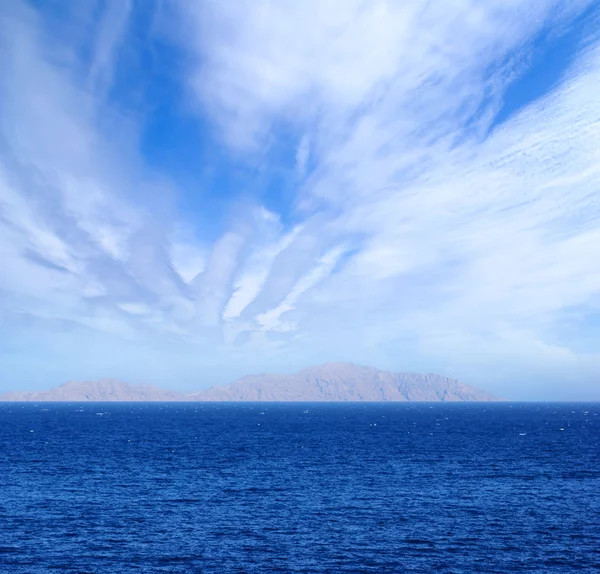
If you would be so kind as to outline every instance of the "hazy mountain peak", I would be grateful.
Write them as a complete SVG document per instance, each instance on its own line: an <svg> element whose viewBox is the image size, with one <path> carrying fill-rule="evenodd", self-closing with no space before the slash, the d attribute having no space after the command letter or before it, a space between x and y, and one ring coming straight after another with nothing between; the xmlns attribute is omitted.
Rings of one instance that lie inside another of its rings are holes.
<svg viewBox="0 0 600 574"><path fill-rule="evenodd" d="M319 366L308 367L293 375L261 375L244 377L228 385L215 387L190 395L195 400L218 401L357 401L483 401L497 400L491 394L446 377L432 374L424 375L412 373L395 373L383 371L370 367L346 363L329 362Z"/></svg>
<svg viewBox="0 0 600 574"><path fill-rule="evenodd" d="M154 401L185 400L185 396L168 390L164 390L151 385L132 385L113 379L104 378L96 381L68 381L57 387L45 391L33 392L16 392L0 395L0 400L9 401L42 401L71 402L88 401L93 402L116 401Z"/></svg>

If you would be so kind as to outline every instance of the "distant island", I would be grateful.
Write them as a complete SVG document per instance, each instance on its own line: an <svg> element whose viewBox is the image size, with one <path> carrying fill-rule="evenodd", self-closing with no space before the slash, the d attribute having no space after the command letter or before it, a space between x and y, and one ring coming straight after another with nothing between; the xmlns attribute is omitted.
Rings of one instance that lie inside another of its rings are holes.
<svg viewBox="0 0 600 574"><path fill-rule="evenodd" d="M348 363L327 363L321 366L307 368L294 375L271 375L267 374L244 377L228 385L216 386L198 392L185 394L162 389L152 385L131 385L111 379L104 379L96 381L70 382L48 390L35 392L19 391L0 395L0 401L55 402L101 402L150 401L154 402L193 401L228 402L242 401L287 402L334 402L353 401L386 402L431 401L439 402L494 401L499 399L484 391L462 383L457 380L434 374L394 373Z"/></svg>

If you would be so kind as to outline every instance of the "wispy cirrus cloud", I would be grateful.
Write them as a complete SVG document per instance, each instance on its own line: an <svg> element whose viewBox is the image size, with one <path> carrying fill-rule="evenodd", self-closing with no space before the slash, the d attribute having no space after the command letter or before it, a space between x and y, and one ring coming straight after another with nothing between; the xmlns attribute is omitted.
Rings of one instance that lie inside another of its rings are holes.
<svg viewBox="0 0 600 574"><path fill-rule="evenodd" d="M64 64L73 62L73 54L59 41L48 44L49 30L45 29L39 14L23 3L13 2L3 6L1 22L3 43L2 60L7 79L0 88L2 100L2 131L0 143L2 155L1 232L9 236L1 287L9 308L51 319L67 320L102 329L132 332L133 328L117 309L118 298L138 289L127 267L131 253L131 241L149 215L137 207L127 189L143 182L143 174L133 170L121 160L119 145L107 138L102 121L115 113L105 103L102 94L89 91L85 80ZM126 136L126 126L115 124L115 135ZM101 57L103 67L110 67L109 54ZM135 155L126 150L123 155L134 163ZM96 58L90 66L99 65Z"/></svg>
<svg viewBox="0 0 600 574"><path fill-rule="evenodd" d="M553 29L563 29L591 3L462 3L441 5L378 3L288 5L196 9L197 25L207 32L194 45L202 63L192 81L199 98L221 129L225 142L239 153L257 154L283 121L299 135L296 163L306 170L306 142L311 141L311 168L299 190L299 207L307 218L314 209L330 213L321 237L360 238L360 247L336 274L313 286L312 295L310 333L325 332L329 337L344 336L335 327L358 308L366 310L355 330L380 330L379 340L408 336L419 340L426 352L456 363L456 352L469 361L473 332L489 339L495 331L506 333L493 339L512 356L517 348L506 342L528 336L532 363L549 360L545 350L556 342L560 323L572 307L595 306L600 289L593 253L597 242L599 182L596 166L600 109L595 100L600 62L594 25L580 36L581 51L562 75L561 82L540 98L519 109L502 125L494 125L508 87L519 80L540 47L534 43ZM571 363L577 352L557 345L552 361ZM455 350L457 333L464 333L465 347Z"/></svg>

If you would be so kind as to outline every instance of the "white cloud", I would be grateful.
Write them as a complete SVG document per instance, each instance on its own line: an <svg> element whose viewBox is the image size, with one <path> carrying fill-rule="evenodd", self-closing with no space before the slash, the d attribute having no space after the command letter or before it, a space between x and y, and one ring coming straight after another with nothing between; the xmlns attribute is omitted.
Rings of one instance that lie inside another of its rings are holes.
<svg viewBox="0 0 600 574"><path fill-rule="evenodd" d="M152 311L150 307L146 305L139 303L133 302L129 303L121 303L117 305L120 309L132 315L149 315Z"/></svg>
<svg viewBox="0 0 600 574"><path fill-rule="evenodd" d="M103 93L108 90L113 78L116 52L122 43L127 27L132 8L132 0L108 0L103 8L98 25L98 32L95 38L93 60L89 73L89 81L92 91Z"/></svg>
<svg viewBox="0 0 600 574"><path fill-rule="evenodd" d="M194 48L204 61L193 81L199 99L234 150L255 154L281 122L300 132L295 167L303 174L310 140L312 172L301 189L300 205L307 210L325 206L329 219L315 237L318 243L349 236L358 239L360 247L337 275L319 282L310 306L304 305L306 334L314 336L320 330L333 339L349 313L356 329L382 340L403 336L426 342L433 333L446 333L431 353L448 357L444 342L457 331L466 335L503 324L504 331L519 333L528 325L528 354L542 362L560 316L573 305L591 306L600 293L599 266L594 255L600 221L597 147L600 107L598 103L600 60L595 44L577 57L559 87L488 134L491 120L501 107L504 90L525 69L533 38L545 27L561 28L590 2L508 2L476 3L464 1L442 4L374 2L370 4L342 2L238 6L212 5L192 10L202 34ZM256 316L262 327L283 330L303 326L280 324L279 316L294 307L285 300ZM458 352L468 362L470 346L466 342ZM511 354L508 335L497 343ZM378 327L380 313L387 317Z"/></svg>
<svg viewBox="0 0 600 574"><path fill-rule="evenodd" d="M132 242L141 229L149 224L147 214L132 201L130 186L140 185L144 177L134 165L135 152L124 148L120 138L130 129L126 122L113 122L110 140L103 133L102 121L115 113L104 101L102 90L106 88L122 30L115 30L115 35L98 39L96 57L92 59L92 87L65 65L76 63L78 46L70 45L71 36L51 35L39 13L23 3L14 2L0 7L0 32L4 49L0 51L0 61L9 80L0 86L1 109L0 152L0 236L5 238L2 277L0 281L6 308L48 320L65 320L92 328L131 335L136 329L119 319L118 304L125 297L133 295L142 299L138 304L146 304L153 289L143 291L131 275L144 267L146 281L154 287L164 282L163 276L169 270L154 268L160 275L151 280L147 274L152 272L149 266L130 261ZM104 35L112 25L126 26L122 17L118 22L107 21L100 27ZM151 192L145 195L151 201Z"/></svg>
<svg viewBox="0 0 600 574"><path fill-rule="evenodd" d="M240 254L245 242L245 237L238 233L228 232L215 243L208 261L205 271L194 279L192 283L192 288L196 302L198 320L200 325L207 326L220 326L221 316L228 299L235 271L238 265Z"/></svg>
<svg viewBox="0 0 600 574"><path fill-rule="evenodd" d="M170 258L175 270L180 276L185 283L188 283L205 270L207 255L205 251L196 244L192 243L174 242L171 246Z"/></svg>
<svg viewBox="0 0 600 574"><path fill-rule="evenodd" d="M281 316L295 309L299 299L302 295L316 286L319 282L328 277L338 261L344 252L344 248L338 247L329 251L319 259L316 266L307 274L298 281L280 304L276 307L256 316L256 322L259 326L261 330L269 331L282 332L292 331L297 329L295 323L282 321Z"/></svg>
<svg viewBox="0 0 600 574"><path fill-rule="evenodd" d="M375 1L367 5L360 0L341 1L279 2L259 1L248 4L215 3L186 5L183 18L196 23L190 29L201 64L192 81L199 98L217 118L229 143L234 146L256 145L265 135L273 121L282 116L293 122L325 112L324 122L339 129L360 106L372 106L392 112L415 130L462 108L464 115L473 112L483 97L482 77L489 65L496 66L513 50L531 38L544 24L557 22L587 5L590 1L529 3L524 1L479 3L467 0L440 3ZM346 134L337 133L322 135L318 142ZM394 92L394 99L381 101L389 91ZM443 130L446 126L442 122L436 129Z"/></svg>
<svg viewBox="0 0 600 574"><path fill-rule="evenodd" d="M302 229L297 227L274 243L261 246L247 258L240 276L234 286L234 290L223 313L223 319L230 320L239 316L242 312L257 296L261 291L271 270L276 257L290 245Z"/></svg>
<svg viewBox="0 0 600 574"><path fill-rule="evenodd" d="M303 177L305 175L310 155L310 142L309 138L305 135L301 139L296 152L296 171L299 177Z"/></svg>

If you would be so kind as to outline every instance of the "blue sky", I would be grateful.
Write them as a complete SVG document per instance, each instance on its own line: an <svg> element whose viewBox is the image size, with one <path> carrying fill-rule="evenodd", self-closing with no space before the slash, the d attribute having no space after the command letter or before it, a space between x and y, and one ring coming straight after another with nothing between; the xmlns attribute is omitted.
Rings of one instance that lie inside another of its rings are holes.
<svg viewBox="0 0 600 574"><path fill-rule="evenodd" d="M69 380L109 376L184 390L200 388L255 372L292 372L310 364L347 360L392 370L442 373L513 399L600 399L600 3L591 1L451 0L447 2L328 0L254 2L94 0L79 2L7 0L0 7L0 390L44 388Z"/></svg>

